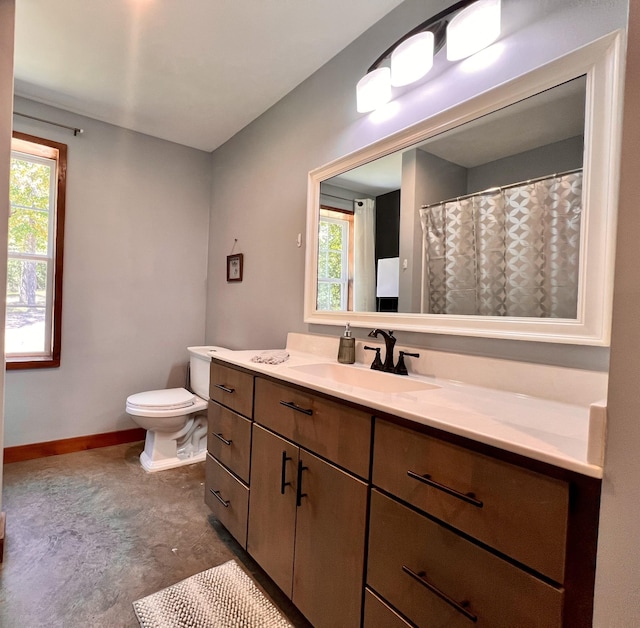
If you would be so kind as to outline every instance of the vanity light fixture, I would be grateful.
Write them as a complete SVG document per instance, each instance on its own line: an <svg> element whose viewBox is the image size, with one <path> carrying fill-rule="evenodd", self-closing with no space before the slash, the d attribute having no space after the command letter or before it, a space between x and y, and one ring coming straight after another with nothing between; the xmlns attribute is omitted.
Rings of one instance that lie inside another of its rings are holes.
<svg viewBox="0 0 640 628"><path fill-rule="evenodd" d="M434 55L446 44L448 61L455 61L468 57L487 47L500 36L501 0L461 0L421 24L404 35L389 48L372 64L367 73L357 84L357 112L364 113L372 111L391 100L391 87L408 85L422 78L432 68ZM386 64L390 58L390 65Z"/></svg>

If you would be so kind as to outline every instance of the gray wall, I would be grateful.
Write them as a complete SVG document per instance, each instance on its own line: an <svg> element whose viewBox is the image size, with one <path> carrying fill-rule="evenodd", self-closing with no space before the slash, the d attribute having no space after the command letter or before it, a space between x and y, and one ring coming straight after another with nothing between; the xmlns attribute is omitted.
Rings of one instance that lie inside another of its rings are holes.
<svg viewBox="0 0 640 628"><path fill-rule="evenodd" d="M423 204L428 204L466 193L466 185L467 169L419 149L404 152L402 158L402 178L400 256L401 263L399 311L419 313L421 308L422 256L422 228L419 210ZM404 258L408 263L408 269L401 269Z"/></svg>
<svg viewBox="0 0 640 628"><path fill-rule="evenodd" d="M288 331L308 331L339 335L339 328L303 324L304 247L296 248L296 233L304 233L307 180L308 171L414 123L551 60L626 24L626 0L598 3L587 1L504 0L503 7L504 22L510 25L501 42L503 53L491 68L474 74L465 74L460 63L434 69L435 73L414 89L407 89L396 102L395 114L381 119L355 112L355 85L374 59L397 38L450 3L436 0L407 0L269 110L214 152L207 302L207 341L237 348L283 347ZM608 366L608 350L601 348L574 347L398 332L401 341L419 346L605 370ZM225 260L238 238L235 250L245 254L245 280L241 283L225 283ZM364 336L365 330L355 330L355 335Z"/></svg>
<svg viewBox="0 0 640 628"><path fill-rule="evenodd" d="M15 116L15 129L68 144L68 162L63 299L62 355L60 368L8 372L6 378L5 447L130 428L135 426L124 412L125 398L134 392L183 385L188 344L203 344L211 159L209 154L17 98L15 111L84 128L84 134L75 137L70 132Z"/></svg>
<svg viewBox="0 0 640 628"><path fill-rule="evenodd" d="M467 193L472 193L492 187L506 185L554 173L559 173L583 167L583 140L582 135L557 142L538 148L468 169Z"/></svg>
<svg viewBox="0 0 640 628"><path fill-rule="evenodd" d="M9 212L9 176L10 148L12 121L13 95L13 54L15 7L14 0L0 0L0 246L7 247L7 227ZM4 439L4 371L0 375L0 513L2 510L2 470ZM5 285L6 281L6 257L0 263L0 285ZM4 295L2 299L3 306L0 310L0 329L4 329L5 310L4 306L5 300ZM4 334L0 334L0 349L4 355ZM0 530L0 536L4 532Z"/></svg>
<svg viewBox="0 0 640 628"><path fill-rule="evenodd" d="M640 3L631 1L628 38L620 188L610 375L609 379L607 440L599 537L596 589L595 627L624 628L640 625L640 552L638 542L640 531L640 400L637 387L640 380L640 284L638 273L640 266L640 213L638 209L638 174L640 170L640 53Z"/></svg>

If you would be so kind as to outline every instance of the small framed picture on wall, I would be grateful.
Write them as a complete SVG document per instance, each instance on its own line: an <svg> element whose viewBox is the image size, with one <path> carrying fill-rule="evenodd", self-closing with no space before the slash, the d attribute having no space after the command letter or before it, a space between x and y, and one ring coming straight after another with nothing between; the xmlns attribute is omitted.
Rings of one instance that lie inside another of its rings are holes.
<svg viewBox="0 0 640 628"><path fill-rule="evenodd" d="M227 256L227 282L238 281L242 281L243 275L243 253L236 254Z"/></svg>

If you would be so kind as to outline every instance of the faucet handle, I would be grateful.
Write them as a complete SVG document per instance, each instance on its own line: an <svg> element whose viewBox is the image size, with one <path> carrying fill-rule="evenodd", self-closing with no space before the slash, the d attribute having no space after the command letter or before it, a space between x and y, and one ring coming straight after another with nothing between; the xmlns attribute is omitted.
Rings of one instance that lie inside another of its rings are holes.
<svg viewBox="0 0 640 628"><path fill-rule="evenodd" d="M401 375L409 375L404 361L404 356L417 357L421 355L418 353L411 353L403 351L399 351L399 358L394 370L394 373Z"/></svg>
<svg viewBox="0 0 640 628"><path fill-rule="evenodd" d="M380 348L376 347L364 346L363 349L368 350L375 351L376 353L375 357L372 363L370 368L373 370L383 370L383 365L380 356Z"/></svg>

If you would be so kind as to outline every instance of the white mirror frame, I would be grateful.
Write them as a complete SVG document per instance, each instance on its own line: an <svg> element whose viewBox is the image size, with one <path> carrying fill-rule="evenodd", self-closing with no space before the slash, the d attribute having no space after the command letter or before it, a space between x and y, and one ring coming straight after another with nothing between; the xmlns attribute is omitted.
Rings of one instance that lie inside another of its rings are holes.
<svg viewBox="0 0 640 628"><path fill-rule="evenodd" d="M305 323L342 326L348 320L352 326L371 328L377 327L423 333L449 334L571 344L608 346L610 341L619 167L620 128L622 107L622 77L621 58L624 32L616 31L562 57L423 121L310 172L308 178L307 234L304 315ZM584 212L580 254L580 274L577 319L549 319L344 311L330 312L316 310L320 182L393 152L404 149L438 134L550 88L586 74L586 94L583 198Z"/></svg>

